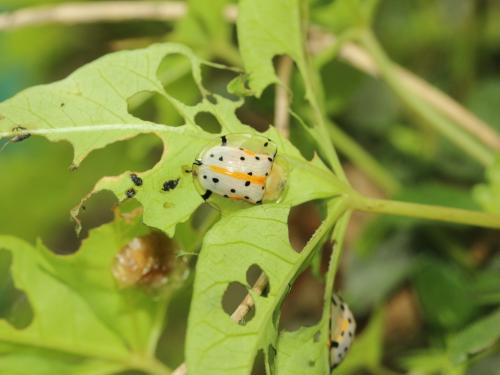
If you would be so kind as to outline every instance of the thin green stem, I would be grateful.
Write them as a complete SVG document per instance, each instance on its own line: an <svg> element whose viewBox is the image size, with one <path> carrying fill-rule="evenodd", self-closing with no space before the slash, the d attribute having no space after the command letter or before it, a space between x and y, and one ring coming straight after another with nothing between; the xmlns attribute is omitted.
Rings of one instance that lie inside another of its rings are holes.
<svg viewBox="0 0 500 375"><path fill-rule="evenodd" d="M339 179L349 184L346 176L334 147L329 136L326 121L323 100L324 95L319 74L308 52L307 45L307 29L309 25L307 1L303 1L301 9L302 17L301 21L303 30L302 53L302 58L296 61L304 82L306 97L311 107L313 115L314 129L317 130L315 138L321 152Z"/></svg>
<svg viewBox="0 0 500 375"><path fill-rule="evenodd" d="M332 236L332 251L329 265L325 280L324 304L323 308L321 324L321 342L328 342L328 337L330 333L329 324L331 317L331 300L333 292L335 275L337 271L342 252L344 239L351 216L351 211L348 210L340 217L335 226ZM328 353L325 353L325 359L328 360ZM329 347L324 347L327 352Z"/></svg>
<svg viewBox="0 0 500 375"><path fill-rule="evenodd" d="M352 163L365 173L368 176L381 188L389 195L393 195L396 191L400 189L400 184L379 162L368 153L355 141L345 132L334 124L330 122L329 133L331 138L337 149L348 157Z"/></svg>
<svg viewBox="0 0 500 375"><path fill-rule="evenodd" d="M434 220L490 228L495 228L500 229L500 215L446 207L396 201L369 198L359 195L352 198L352 207L361 211L392 215Z"/></svg>
<svg viewBox="0 0 500 375"><path fill-rule="evenodd" d="M151 375L170 375L172 372L168 367L161 362L155 358L143 357L138 357L137 360L132 360L131 367L135 369L144 371Z"/></svg>
<svg viewBox="0 0 500 375"><path fill-rule="evenodd" d="M397 68L387 56L370 29L366 31L360 35L359 40L371 55L383 77L387 83L400 98L407 108L450 140L476 160L486 166L492 163L493 159L493 153L487 148L446 118L441 115L419 97L408 91L404 84L399 78Z"/></svg>

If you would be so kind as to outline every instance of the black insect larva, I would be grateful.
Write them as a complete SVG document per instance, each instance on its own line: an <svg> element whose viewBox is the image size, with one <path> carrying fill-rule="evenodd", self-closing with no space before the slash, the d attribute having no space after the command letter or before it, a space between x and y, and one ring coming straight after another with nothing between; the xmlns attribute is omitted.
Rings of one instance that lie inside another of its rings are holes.
<svg viewBox="0 0 500 375"><path fill-rule="evenodd" d="M180 179L178 178L176 179L169 180L163 183L162 190L165 191L169 191L175 189L178 185Z"/></svg>
<svg viewBox="0 0 500 375"><path fill-rule="evenodd" d="M137 174L133 173L130 176L131 179L133 183L137 186L142 186L143 182L142 178L140 178Z"/></svg>

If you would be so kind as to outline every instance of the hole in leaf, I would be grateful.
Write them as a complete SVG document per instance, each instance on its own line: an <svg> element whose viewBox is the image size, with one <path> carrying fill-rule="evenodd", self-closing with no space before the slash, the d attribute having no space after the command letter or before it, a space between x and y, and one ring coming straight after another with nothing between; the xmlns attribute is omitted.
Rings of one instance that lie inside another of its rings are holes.
<svg viewBox="0 0 500 375"><path fill-rule="evenodd" d="M166 98L155 92L146 91L142 91L135 94L127 99L128 108L128 112L139 119L156 123L161 123L173 126L178 126L184 124L184 118L178 111Z"/></svg>
<svg viewBox="0 0 500 375"><path fill-rule="evenodd" d="M289 240L291 245L296 252L301 252L304 247L320 225L324 215L323 213L324 209L320 201L309 201L293 207L290 211L288 218L288 230Z"/></svg>
<svg viewBox="0 0 500 375"><path fill-rule="evenodd" d="M227 89L228 84L236 77L238 76L238 73L232 71L227 69L220 69L205 65L202 65L202 75L203 85L208 91L231 100L237 100L238 96L231 94Z"/></svg>
<svg viewBox="0 0 500 375"><path fill-rule="evenodd" d="M230 316L232 316L236 309L242 310L244 311L248 309L248 312L244 315L243 319L238 324L244 325L252 319L255 315L255 308L253 299L248 293L248 289L242 284L238 282L231 282L224 293L222 300L222 306L224 311ZM246 303L242 302L246 300ZM251 307L249 306L251 303Z"/></svg>
<svg viewBox="0 0 500 375"><path fill-rule="evenodd" d="M12 257L11 253L4 249L0 249L0 319L4 319L10 324L17 329L23 329L30 325L33 319L33 310L25 293L15 287L11 273Z"/></svg>
<svg viewBox="0 0 500 375"><path fill-rule="evenodd" d="M157 71L157 77L162 83L164 88L167 93L183 103L191 106L197 104L201 98L201 94L192 74L192 68L191 61L185 55L179 54L168 54L162 60Z"/></svg>
<svg viewBox="0 0 500 375"><path fill-rule="evenodd" d="M117 175L129 170L138 172L149 169L159 162L164 145L155 134L143 134L127 140L116 142L98 150L92 151L76 170L69 170L73 155L73 149L68 142L53 143L39 136L32 136L29 141L22 144L22 152L15 152L17 147L7 147L1 155L1 169L3 176L16 176L16 178L2 178L2 197L18 197L19 199L1 199L2 217L9 218L0 224L2 233L19 237L33 243L37 237L41 237L44 244L57 253L70 253L79 248L80 240L76 235L73 224L68 218L68 213L92 188L101 177ZM117 201L113 198L94 210L91 221L96 226L112 219L110 208ZM47 220L47 212L51 213L50 220ZM34 189L33 181L39 181ZM19 214L29 212L29 215Z"/></svg>
<svg viewBox="0 0 500 375"><path fill-rule="evenodd" d="M191 224L193 229L198 230L199 230L204 226L208 219L210 217L215 213L213 212L218 212L214 207L207 203L203 203L195 210L191 217Z"/></svg>
<svg viewBox="0 0 500 375"><path fill-rule="evenodd" d="M261 132L265 132L274 121L274 84L265 89L260 98L252 97L246 97L244 103L236 111L236 115L241 122L249 125Z"/></svg>
<svg viewBox="0 0 500 375"><path fill-rule="evenodd" d="M195 121L197 125L198 125L204 130L210 133L215 134L220 133L222 128L219 122L214 115L208 112L202 111L204 112L199 112L195 117Z"/></svg>
<svg viewBox="0 0 500 375"><path fill-rule="evenodd" d="M252 369L251 375L264 375L266 374L265 365L265 356L263 350L261 350L263 349L259 350L255 358L254 363Z"/></svg>
<svg viewBox="0 0 500 375"><path fill-rule="evenodd" d="M279 329L284 329L288 331L294 331L298 329L302 326L310 326L318 322L321 318L323 306L323 300L324 286L320 279L312 274L309 267L296 280L290 292L285 298L282 304L281 315L279 322Z"/></svg>
<svg viewBox="0 0 500 375"><path fill-rule="evenodd" d="M258 280L262 280L262 276L266 277L267 276L264 272L261 267L256 264L252 264L248 269L246 275L247 282L251 289L254 286ZM267 283L261 294L262 297L266 297L269 295L270 287L269 283Z"/></svg>
<svg viewBox="0 0 500 375"><path fill-rule="evenodd" d="M165 319L166 326L162 333L156 346L156 357L165 361L169 367L174 368L180 365L184 359L184 351L190 302L192 297L192 288L188 287L182 287L179 291L175 293L171 301L168 305L168 310Z"/></svg>
<svg viewBox="0 0 500 375"><path fill-rule="evenodd" d="M304 127L309 125L305 124L301 124L295 117L290 117L290 139L294 146L298 148L300 152L305 159L310 161L313 157L316 149L315 143L313 139Z"/></svg>

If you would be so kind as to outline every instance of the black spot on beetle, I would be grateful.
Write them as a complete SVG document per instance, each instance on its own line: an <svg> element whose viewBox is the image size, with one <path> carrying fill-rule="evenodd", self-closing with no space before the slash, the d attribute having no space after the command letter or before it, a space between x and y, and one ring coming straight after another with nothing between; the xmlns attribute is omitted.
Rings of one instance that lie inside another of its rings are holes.
<svg viewBox="0 0 500 375"><path fill-rule="evenodd" d="M142 178L141 178L134 173L133 172L130 176L131 179L133 183L137 186L142 186L143 182Z"/></svg>
<svg viewBox="0 0 500 375"><path fill-rule="evenodd" d="M269 176L269 173L267 172L266 171L265 176Z"/></svg>
<svg viewBox="0 0 500 375"><path fill-rule="evenodd" d="M249 186L251 182L250 181L246 181L245 184L245 186Z"/></svg>
<svg viewBox="0 0 500 375"><path fill-rule="evenodd" d="M221 139L222 145L226 145L227 143L227 139L225 135L221 136Z"/></svg>
<svg viewBox="0 0 500 375"><path fill-rule="evenodd" d="M217 178L212 178L212 180L214 183L218 183L219 181L219 179Z"/></svg>
<svg viewBox="0 0 500 375"><path fill-rule="evenodd" d="M260 160L260 157L259 156L255 156L256 161L257 160Z"/></svg>
<svg viewBox="0 0 500 375"><path fill-rule="evenodd" d="M135 189L131 188L127 190L126 193L127 198L131 198L135 196L136 194L136 193Z"/></svg>
<svg viewBox="0 0 500 375"><path fill-rule="evenodd" d="M250 199L249 196L244 196L245 199L249 200Z"/></svg>
<svg viewBox="0 0 500 375"><path fill-rule="evenodd" d="M169 180L163 183L162 190L165 191L169 191L174 189L178 186L179 180L179 178L175 179Z"/></svg>
<svg viewBox="0 0 500 375"><path fill-rule="evenodd" d="M270 157L268 157L268 160L271 162L273 162L273 159Z"/></svg>
<svg viewBox="0 0 500 375"><path fill-rule="evenodd" d="M240 159L242 161L246 160L245 159L245 157L241 156Z"/></svg>
<svg viewBox="0 0 500 375"><path fill-rule="evenodd" d="M236 193L236 190L234 188L230 190L232 194L233 193Z"/></svg>
<svg viewBox="0 0 500 375"><path fill-rule="evenodd" d="M336 341L332 341L332 345L334 348L338 348L339 347L339 343Z"/></svg>
<svg viewBox="0 0 500 375"><path fill-rule="evenodd" d="M203 179L207 179L207 176L205 175L203 175Z"/></svg>
<svg viewBox="0 0 500 375"><path fill-rule="evenodd" d="M213 158L214 156L214 154L210 154L210 157Z"/></svg>
<svg viewBox="0 0 500 375"><path fill-rule="evenodd" d="M247 174L250 176L254 175L253 174L253 172L248 172Z"/></svg>
<svg viewBox="0 0 500 375"><path fill-rule="evenodd" d="M256 201L256 204L261 204L262 202L262 200L258 200L260 201Z"/></svg>
<svg viewBox="0 0 500 375"><path fill-rule="evenodd" d="M221 161L223 161L223 157L221 157L223 156L219 157L219 161L223 162Z"/></svg>
<svg viewBox="0 0 500 375"><path fill-rule="evenodd" d="M223 195L225 196L223 197L228 198L228 195L226 194Z"/></svg>
<svg viewBox="0 0 500 375"><path fill-rule="evenodd" d="M269 144L269 142L265 142L264 145L264 147L267 147Z"/></svg>

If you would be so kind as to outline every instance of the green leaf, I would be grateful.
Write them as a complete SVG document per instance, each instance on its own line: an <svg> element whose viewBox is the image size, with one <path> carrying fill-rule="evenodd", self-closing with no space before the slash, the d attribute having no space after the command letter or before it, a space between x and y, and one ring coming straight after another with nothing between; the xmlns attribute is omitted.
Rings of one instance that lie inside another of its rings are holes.
<svg viewBox="0 0 500 375"><path fill-rule="evenodd" d="M500 309L492 313L488 316L477 321L460 332L450 338L448 344L449 354L452 361L457 364L465 361L469 355L477 354L491 346L500 339Z"/></svg>
<svg viewBox="0 0 500 375"><path fill-rule="evenodd" d="M331 30L335 33L345 32L351 28L364 27L370 24L374 15L376 9L380 0L332 0L326 5L313 9L312 14L312 19L317 23Z"/></svg>
<svg viewBox="0 0 500 375"><path fill-rule="evenodd" d="M83 374L110 374L122 369L146 369L158 374L167 372L154 358L156 342L160 334L169 295L182 279L183 267L178 267L169 277L169 281L160 299L140 288L120 289L112 276L111 269L114 257L121 248L137 236L149 232L136 217L133 221L121 219L92 231L77 253L67 256L55 255L39 243L34 247L23 241L7 236L0 237L0 249L9 251L12 256L11 271L15 286L26 294L34 314L32 321L26 329L16 329L0 319L0 373L12 374L30 373L36 375L60 373Z"/></svg>
<svg viewBox="0 0 500 375"><path fill-rule="evenodd" d="M477 310L477 306L474 302L470 281L466 274L459 268L439 261L431 258L423 260L414 276L415 278L415 286L427 320L433 324L447 329L458 328L462 326L472 317Z"/></svg>
<svg viewBox="0 0 500 375"><path fill-rule="evenodd" d="M277 349L276 366L276 374L279 375L283 374L298 375L306 374L311 375L317 374L320 375L325 374L323 353L324 349L328 347L318 339L320 332L320 324L309 327L302 327L296 331L288 332L287 331L280 333Z"/></svg>
<svg viewBox="0 0 500 375"><path fill-rule="evenodd" d="M304 75L306 71L306 62L303 47L302 21L300 12L301 0L277 0L273 1L263 0L242 0L239 4L239 15L237 23L240 52L244 63L245 69L249 76L249 86L255 92L256 96L260 96L265 88L272 83L277 83L278 79L275 73L272 60L275 56L285 54L290 56L297 64L300 71Z"/></svg>
<svg viewBox="0 0 500 375"><path fill-rule="evenodd" d="M172 36L172 40L188 44L190 47L196 47L197 51L204 51L209 54L218 53L221 49L230 47L231 31L231 25L224 17L224 12L229 0L214 0L209 2L202 0L187 0L188 10L188 14L180 19L177 24Z"/></svg>
<svg viewBox="0 0 500 375"><path fill-rule="evenodd" d="M347 300L352 301L351 307L355 312L364 313L378 304L410 275L415 268L415 258L408 250L408 242L406 237L400 236L395 236L381 245L376 249L365 256L361 256L355 253L351 257L348 270L350 270L346 275L343 295ZM369 284L371 288L371 292L367 295L366 288Z"/></svg>
<svg viewBox="0 0 500 375"><path fill-rule="evenodd" d="M188 327L186 355L189 374L219 375L226 374L250 374L256 353L262 349L268 358L271 346L276 346L276 316L277 310L294 279L308 260L319 241L323 239L345 208L343 199L338 199L327 218L300 254L295 252L289 242L287 220L291 205L288 195L280 204L256 206L224 215L206 236L198 261ZM269 293L266 297L253 294L255 305L255 316L244 325L235 323L222 308L222 299L225 291L230 283L237 282L247 286L246 275L248 269L255 264L259 265L269 279ZM289 189L299 192L301 188L298 184L290 184ZM221 360L226 357L230 352L230 360ZM293 203L299 204L300 200Z"/></svg>
<svg viewBox="0 0 500 375"><path fill-rule="evenodd" d="M464 374L466 369L465 366L455 366L450 360L446 352L440 349L432 349L419 351L405 357L400 361L403 367L407 372L424 375L440 374L459 375Z"/></svg>
<svg viewBox="0 0 500 375"><path fill-rule="evenodd" d="M473 190L473 195L475 199L482 207L485 211L500 214L500 153L497 153L494 162L486 171L486 177L487 183L485 184L476 185Z"/></svg>
<svg viewBox="0 0 500 375"><path fill-rule="evenodd" d="M201 150L218 136L204 131L195 123L196 115L201 112L211 113L220 124L223 133L258 133L254 130L241 124L234 112L241 104L213 94L215 101L207 99L201 80L201 60L194 56L190 50L177 44L159 44L140 50L119 52L108 55L81 68L64 80L48 85L31 88L0 104L0 128L10 134L39 133L53 141L69 140L74 148L74 166L78 165L91 151L116 141L129 138L139 133L154 133L162 140L165 149L161 160L155 167L141 175L145 184L137 189L130 180L130 172L114 177L107 177L98 182L91 194L104 189L113 191L120 201L126 199L126 191L133 187L137 192L135 198L144 206L144 223L160 229L172 236L177 223L186 221L202 200L195 188L190 174L186 173ZM193 77L205 98L193 106L186 105L165 92L157 72L165 56L179 54L188 58L191 63ZM165 98L184 117L185 125L175 127L155 124L135 118L127 111L127 99L144 92L156 92ZM312 184L316 180L330 179L331 187L339 185L335 178L318 159L308 164L291 144L281 140L272 128L265 134L278 144L291 169L302 168L309 176L311 183L306 185L304 194L308 196L307 190L319 192ZM179 178L179 184L176 189L167 193L161 190L164 181ZM323 196L331 195L332 190L323 188ZM73 211L74 217L79 212L80 206Z"/></svg>

